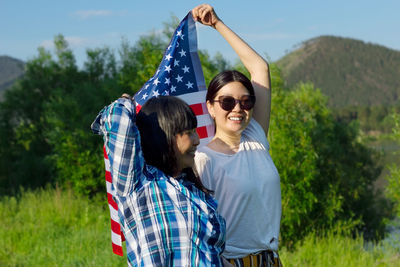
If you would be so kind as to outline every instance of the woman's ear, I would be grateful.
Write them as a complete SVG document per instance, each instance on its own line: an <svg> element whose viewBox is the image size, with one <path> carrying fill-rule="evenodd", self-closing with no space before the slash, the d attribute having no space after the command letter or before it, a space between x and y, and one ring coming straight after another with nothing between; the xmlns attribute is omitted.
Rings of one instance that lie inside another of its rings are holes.
<svg viewBox="0 0 400 267"><path fill-rule="evenodd" d="M214 120L215 117L215 113L214 106L208 99L206 103L207 104L207 108L210 115Z"/></svg>

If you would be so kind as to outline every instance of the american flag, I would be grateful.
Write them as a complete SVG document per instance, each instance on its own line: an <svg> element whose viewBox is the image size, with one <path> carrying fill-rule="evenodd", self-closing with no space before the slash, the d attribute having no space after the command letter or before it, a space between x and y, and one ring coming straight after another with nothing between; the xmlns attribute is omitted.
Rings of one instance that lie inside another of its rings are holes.
<svg viewBox="0 0 400 267"><path fill-rule="evenodd" d="M172 38L167 48L164 53L163 58L156 72L135 95L136 111L138 112L143 104L152 97L156 97L160 95L171 95L176 96L188 103L196 115L198 123L197 131L200 138L200 146L207 144L214 135L214 125L208 113L205 102L206 92L205 82L199 57L197 51L197 34L196 25L190 11L176 29ZM117 205L113 199L114 191L112 187L111 175L107 170L109 163L105 152L104 157L106 168L107 191L110 211L111 215L111 231L113 251L116 254L122 256L122 242L124 238L119 223Z"/></svg>
<svg viewBox="0 0 400 267"><path fill-rule="evenodd" d="M197 131L200 138L200 145L208 144L214 133L214 128L212 120L208 114L205 102L206 90L205 82L199 57L197 51L197 36L196 25L190 11L187 16L183 19L175 31L173 37L164 53L163 58L154 76L148 80L140 90L135 94L136 110L139 111L141 107L149 98L161 95L171 95L176 96L188 103L196 115L198 122L198 126Z"/></svg>

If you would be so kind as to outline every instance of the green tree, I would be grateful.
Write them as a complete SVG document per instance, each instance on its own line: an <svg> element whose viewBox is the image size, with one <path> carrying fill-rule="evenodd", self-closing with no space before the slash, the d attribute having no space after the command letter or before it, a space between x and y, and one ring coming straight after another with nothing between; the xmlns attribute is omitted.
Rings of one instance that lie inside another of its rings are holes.
<svg viewBox="0 0 400 267"><path fill-rule="evenodd" d="M0 160L4 166L0 171L1 188L4 193L11 193L20 186L31 187L39 186L51 180L52 174L49 161L48 163L46 156L51 153L52 149L45 137L46 130L48 129L44 116L44 109L45 103L50 97L55 87L62 86L65 79L65 73L57 63L52 58L50 53L39 47L39 55L34 59L27 62L24 76L14 87L6 92L4 101L0 105L0 122L1 126L0 153ZM70 76L74 69L70 69Z"/></svg>
<svg viewBox="0 0 400 267"><path fill-rule="evenodd" d="M84 69L73 79L69 80L69 86L56 88L52 96L46 104L45 118L49 128L46 137L53 150L48 158L52 163L56 176L56 181L62 185L71 186L76 192L90 195L104 191L104 166L102 158L101 139L90 132L90 125L101 108L120 95L124 91L117 78L117 67L114 55L108 48L87 50L88 59L84 65Z"/></svg>
<svg viewBox="0 0 400 267"><path fill-rule="evenodd" d="M293 90L289 91L278 87L273 90L270 136L272 156L281 176L283 214L282 219L282 238L284 243L290 245L305 236L309 232L327 229L340 222L345 222L349 223L359 221L358 229L370 235L368 231L382 233L383 229L382 217L376 202L373 190L373 183L378 176L380 169L374 162L374 153L358 142L356 129L350 125L336 121L327 106L325 97L310 84L300 84Z"/></svg>
<svg viewBox="0 0 400 267"><path fill-rule="evenodd" d="M115 57L108 48L101 49L87 50L88 59L82 71L77 68L73 54L62 35L57 35L54 40L56 59L52 57L51 53L40 47L38 56L26 64L26 73L19 83L6 93L5 99L0 105L0 137L0 157L2 164L0 175L1 190L10 194L21 186L26 187L36 187L51 183L72 184L78 191L95 192L99 190L99 183L104 188L103 179L97 180L101 172L101 140L90 133L89 128L91 122L101 108L123 92L117 77L117 70Z"/></svg>
<svg viewBox="0 0 400 267"><path fill-rule="evenodd" d="M388 177L387 176L388 184L386 188L386 192L387 196L391 199L394 204L394 208L397 215L398 216L400 216L400 167L398 166L393 165L389 167L390 173ZM393 133L393 139L397 141L396 142L400 143L400 113L393 113L392 116L394 122Z"/></svg>
<svg viewBox="0 0 400 267"><path fill-rule="evenodd" d="M132 94L136 93L143 85L147 80L153 76L163 56L164 49L166 48L167 44L162 37L153 33L147 36L142 36L133 47L125 40L123 41L119 52L121 60L121 67L119 75L120 84L125 89L127 93Z"/></svg>

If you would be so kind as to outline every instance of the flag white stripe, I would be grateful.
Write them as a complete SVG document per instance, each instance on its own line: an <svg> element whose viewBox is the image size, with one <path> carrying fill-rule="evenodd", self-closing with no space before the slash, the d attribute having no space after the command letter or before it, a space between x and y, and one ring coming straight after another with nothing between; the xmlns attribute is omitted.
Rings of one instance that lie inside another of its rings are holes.
<svg viewBox="0 0 400 267"><path fill-rule="evenodd" d="M183 100L190 105L202 103L205 103L206 101L206 95L207 91L205 89L204 91L200 91L176 96Z"/></svg>
<svg viewBox="0 0 400 267"><path fill-rule="evenodd" d="M112 194L112 184L110 182L106 181L106 189L108 193Z"/></svg>
<svg viewBox="0 0 400 267"><path fill-rule="evenodd" d="M117 234L112 231L111 230L111 235L112 243L113 243L119 246L122 246L122 243L121 236Z"/></svg>
<svg viewBox="0 0 400 267"><path fill-rule="evenodd" d="M207 126L207 125L211 125L213 124L211 118L209 114L203 114L205 115L200 115L196 116L197 119L197 123L198 127Z"/></svg>
<svg viewBox="0 0 400 267"><path fill-rule="evenodd" d="M113 208L113 206L109 204L109 206L111 217L112 220L119 223L119 220L118 211Z"/></svg>
<svg viewBox="0 0 400 267"><path fill-rule="evenodd" d="M105 170L109 172L110 172L110 164L109 160L105 158Z"/></svg>

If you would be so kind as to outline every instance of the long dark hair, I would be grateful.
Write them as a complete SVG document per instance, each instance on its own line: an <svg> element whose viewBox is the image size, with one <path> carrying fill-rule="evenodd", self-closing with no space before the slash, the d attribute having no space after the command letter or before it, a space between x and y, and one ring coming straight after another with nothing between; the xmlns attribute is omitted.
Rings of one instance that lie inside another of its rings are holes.
<svg viewBox="0 0 400 267"><path fill-rule="evenodd" d="M149 99L142 107L136 118L136 123L140 133L141 139L141 145L146 163L151 165L159 169L169 176L174 176L179 171L177 160L175 155L176 135L188 130L196 129L197 125L197 120L195 115L191 108L183 101L177 97L169 96L160 96ZM210 192L203 185L198 176L194 173L192 168L186 168L181 171L186 174L186 179L193 183L201 190L205 192Z"/></svg>
<svg viewBox="0 0 400 267"><path fill-rule="evenodd" d="M231 82L239 82L243 84L248 91L250 95L255 95L253 86L251 82L245 75L238 71L234 70L225 70L216 75L211 81L208 87L207 93L206 96L206 100L212 102L220 89L227 84Z"/></svg>

